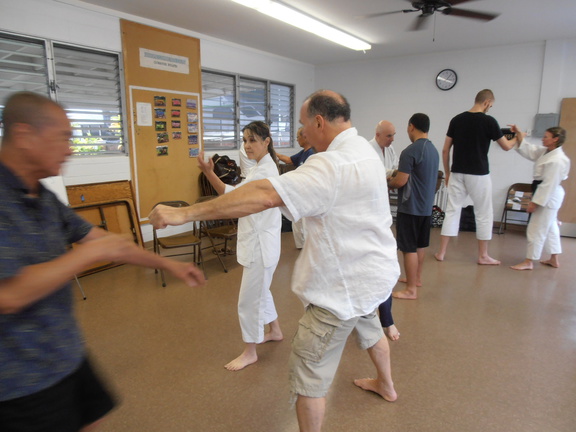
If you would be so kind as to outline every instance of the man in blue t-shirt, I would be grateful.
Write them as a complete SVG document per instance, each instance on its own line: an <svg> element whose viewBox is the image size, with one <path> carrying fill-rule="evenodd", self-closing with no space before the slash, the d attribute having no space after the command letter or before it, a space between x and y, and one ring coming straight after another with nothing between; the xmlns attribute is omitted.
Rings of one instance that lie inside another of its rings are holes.
<svg viewBox="0 0 576 432"><path fill-rule="evenodd" d="M70 154L71 127L65 111L60 105L44 96L29 92L20 92L10 96L4 104L3 117L4 135L0 155L0 294L0 431L5 432L21 431L34 432L75 432L98 421L114 406L114 401L91 367L82 335L73 313L73 296L70 280L85 268L100 262L130 263L169 271L192 286L204 283L202 272L192 264L167 259L145 250L129 239L93 226L81 218L40 183L41 179L59 174L62 164Z"/></svg>
<svg viewBox="0 0 576 432"><path fill-rule="evenodd" d="M511 148L515 142L516 138L509 140L504 136L497 121L492 117L486 114L495 101L494 93L488 89L484 89L476 95L474 105L471 109L456 116L450 122L442 154L448 192L448 198L447 207L443 223L440 249L434 256L439 261L443 261L450 238L458 235L461 210L463 204L468 196L472 199L474 206L476 226L476 235L478 242L478 264L485 265L497 265L501 263L488 255L488 242L492 239L493 219L492 185L489 173L488 152L492 141L496 141L505 151ZM450 165L450 152L453 147L452 167Z"/></svg>
<svg viewBox="0 0 576 432"><path fill-rule="evenodd" d="M297 132L297 140L302 149L296 154L291 156L287 156L276 153L279 160L287 164L291 164L296 168L302 165L309 157L315 153L314 149L303 134L303 129L301 126ZM305 228L303 218L295 222L292 222L292 230L296 248L300 250L303 247L305 239Z"/></svg>
<svg viewBox="0 0 576 432"><path fill-rule="evenodd" d="M310 155L314 154L314 150L305 137L302 132L302 127L300 127L297 132L297 141L302 149L297 153L291 156L288 156L277 153L276 154L279 160L285 164L292 165L296 168L303 164Z"/></svg>
<svg viewBox="0 0 576 432"><path fill-rule="evenodd" d="M429 245L432 210L439 164L439 154L433 143L428 138L428 133L430 126L430 119L426 114L416 113L410 118L407 131L412 144L407 147L400 155L398 171L395 176L388 179L388 188L398 188L398 210L396 222L398 249L403 253L406 276L406 289L393 292L392 296L399 299L417 299L417 287L421 285L421 278L425 254L425 250Z"/></svg>

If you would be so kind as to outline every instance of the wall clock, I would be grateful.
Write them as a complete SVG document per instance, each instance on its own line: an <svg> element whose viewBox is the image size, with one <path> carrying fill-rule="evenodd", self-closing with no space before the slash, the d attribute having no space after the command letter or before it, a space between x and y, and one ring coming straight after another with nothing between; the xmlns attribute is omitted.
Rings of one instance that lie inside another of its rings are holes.
<svg viewBox="0 0 576 432"><path fill-rule="evenodd" d="M437 74L436 79L436 84L438 88L444 91L450 90L456 85L457 79L457 75L455 71L451 69L444 69Z"/></svg>

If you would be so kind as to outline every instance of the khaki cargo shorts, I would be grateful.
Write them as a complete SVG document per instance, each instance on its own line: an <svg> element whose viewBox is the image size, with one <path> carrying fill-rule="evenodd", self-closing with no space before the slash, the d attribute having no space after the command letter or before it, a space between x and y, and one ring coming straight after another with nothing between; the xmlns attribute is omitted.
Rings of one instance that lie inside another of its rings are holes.
<svg viewBox="0 0 576 432"><path fill-rule="evenodd" d="M382 328L375 310L370 314L345 321L339 319L329 311L313 305L309 305L299 323L299 327L292 341L292 352L290 358L290 383L293 402L297 394L308 397L325 397L329 389L340 361L343 350L349 335L356 329L360 349L366 349L372 347L384 336Z"/></svg>

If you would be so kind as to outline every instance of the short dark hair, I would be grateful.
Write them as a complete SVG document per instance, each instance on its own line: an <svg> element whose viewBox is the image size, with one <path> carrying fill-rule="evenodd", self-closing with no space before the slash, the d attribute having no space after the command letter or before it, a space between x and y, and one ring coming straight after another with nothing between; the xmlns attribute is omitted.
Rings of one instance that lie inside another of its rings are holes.
<svg viewBox="0 0 576 432"><path fill-rule="evenodd" d="M17 92L9 95L4 103L5 107L2 114L2 121L4 129L4 138L8 140L11 136L14 124L22 123L30 125L40 129L53 122L53 118L48 113L48 107L54 106L63 109L61 105L45 96L37 93L29 92Z"/></svg>
<svg viewBox="0 0 576 432"><path fill-rule="evenodd" d="M425 114L421 113L417 113L413 114L409 121L409 124L411 124L417 129L422 132L427 133L429 132L430 126L430 121L429 117Z"/></svg>
<svg viewBox="0 0 576 432"><path fill-rule="evenodd" d="M338 118L342 118L345 121L350 121L351 109L349 104L345 97L340 94L331 92L324 90L320 90L315 92L307 98L308 104L307 112L309 117L320 115L328 121L331 122Z"/></svg>
<svg viewBox="0 0 576 432"><path fill-rule="evenodd" d="M475 103L482 103L486 101L487 100L494 100L495 98L494 93L489 89L484 89L477 93L477 94L475 98Z"/></svg>
<svg viewBox="0 0 576 432"><path fill-rule="evenodd" d="M553 127L546 129L546 131L552 134L553 138L558 138L557 145L557 147L560 147L565 142L566 138L566 131L564 128L560 127Z"/></svg>

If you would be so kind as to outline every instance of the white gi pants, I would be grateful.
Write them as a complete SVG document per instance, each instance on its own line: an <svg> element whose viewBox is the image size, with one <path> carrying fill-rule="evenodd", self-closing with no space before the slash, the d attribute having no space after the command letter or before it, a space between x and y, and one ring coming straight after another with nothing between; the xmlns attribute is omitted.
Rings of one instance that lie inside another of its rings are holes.
<svg viewBox="0 0 576 432"><path fill-rule="evenodd" d="M268 324L278 318L270 288L271 283L277 263L270 267L264 267L262 262L261 253L255 255L256 261L251 263L249 267L244 267L243 271L238 304L238 314L244 343L261 343L264 338L264 325Z"/></svg>
<svg viewBox="0 0 576 432"><path fill-rule="evenodd" d="M447 207L442 227L441 234L445 236L457 236L459 231L460 217L463 203L468 196L473 200L476 225L476 236L478 240L491 240L492 236L493 222L492 185L490 175L473 175L458 173L451 173L449 178Z"/></svg>
<svg viewBox="0 0 576 432"><path fill-rule="evenodd" d="M528 242L527 253L527 258L533 260L540 260L543 251L552 254L558 254L562 253L559 229L557 219L558 209L552 209L539 206L532 214L527 229L527 238Z"/></svg>
<svg viewBox="0 0 576 432"><path fill-rule="evenodd" d="M304 222L302 218L296 222L292 222L292 229L296 248L298 249L302 249L304 244L305 237L305 233Z"/></svg>

